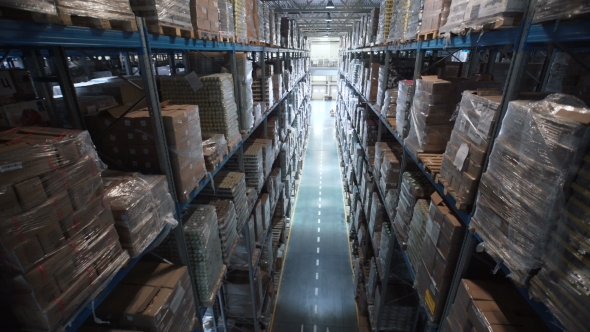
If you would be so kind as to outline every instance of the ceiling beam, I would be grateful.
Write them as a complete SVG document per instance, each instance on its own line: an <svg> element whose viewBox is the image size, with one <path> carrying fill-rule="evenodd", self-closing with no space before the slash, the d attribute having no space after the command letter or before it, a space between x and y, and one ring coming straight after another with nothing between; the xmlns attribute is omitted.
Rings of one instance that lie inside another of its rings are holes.
<svg viewBox="0 0 590 332"><path fill-rule="evenodd" d="M302 9L296 9L292 8L288 9L286 8L279 9L275 9L275 13L316 13L320 12L325 13L370 13L373 7L361 6L359 7L351 6L347 8L341 8L327 9L324 7L318 7Z"/></svg>

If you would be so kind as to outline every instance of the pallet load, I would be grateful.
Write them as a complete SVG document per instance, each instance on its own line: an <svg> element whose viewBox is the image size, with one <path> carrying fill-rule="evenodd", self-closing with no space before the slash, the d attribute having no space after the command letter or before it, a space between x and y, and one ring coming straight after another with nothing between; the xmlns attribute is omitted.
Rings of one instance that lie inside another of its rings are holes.
<svg viewBox="0 0 590 332"><path fill-rule="evenodd" d="M465 208L473 204L486 157L492 133L493 126L496 121L501 98L501 91L480 91L481 96L475 91L464 91L456 121L444 154L439 177L446 190L455 198L458 208Z"/></svg>
<svg viewBox="0 0 590 332"><path fill-rule="evenodd" d="M418 32L418 40L429 40L436 39L438 35L438 29L446 24L451 5L451 0L424 0L424 4L421 25Z"/></svg>
<svg viewBox="0 0 590 332"><path fill-rule="evenodd" d="M229 0L218 0L219 18L220 27L219 28L219 41L224 41L234 42L235 38L234 13L233 3Z"/></svg>
<svg viewBox="0 0 590 332"><path fill-rule="evenodd" d="M397 110L397 100L399 93L398 89L390 89L386 90L385 89L383 105L381 108L381 115L386 118L395 118ZM396 125L394 122L391 129L396 129Z"/></svg>
<svg viewBox="0 0 590 332"><path fill-rule="evenodd" d="M375 45L380 45L384 43L388 40L390 28L390 24L392 21L392 16L394 13L394 0L385 0L381 2L379 12L378 27L377 34L375 40Z"/></svg>
<svg viewBox="0 0 590 332"><path fill-rule="evenodd" d="M203 152L207 171L212 172L220 165L228 154L227 143L223 134L202 134L203 140L202 147L203 145Z"/></svg>
<svg viewBox="0 0 590 332"><path fill-rule="evenodd" d="M225 300L224 298L226 316L231 318L252 319L258 318L261 313L263 302L263 290L261 281L262 277L259 266L253 273L253 284L251 284L250 278L248 270L244 271L238 270L228 272L227 276L224 280L224 290ZM256 312L256 317L253 317L253 307ZM254 298L254 303L251 302Z"/></svg>
<svg viewBox="0 0 590 332"><path fill-rule="evenodd" d="M381 65L377 62L378 63L371 63L369 71L369 79L365 83L365 97L368 102L374 104L377 100L378 89L379 83L379 74Z"/></svg>
<svg viewBox="0 0 590 332"><path fill-rule="evenodd" d="M247 59L247 54L243 52L236 52L235 55L236 70L235 74L237 75L239 87L240 121L240 130L242 134L247 134L254 124L253 111L253 91L252 86L253 82L252 69L252 62Z"/></svg>
<svg viewBox="0 0 590 332"><path fill-rule="evenodd" d="M261 146L257 145L247 145L243 147L243 163L247 187L255 189L258 194L260 193L264 184L263 155L263 150ZM228 170L237 171L239 170L239 165L238 156L234 155L228 162L227 167Z"/></svg>
<svg viewBox="0 0 590 332"><path fill-rule="evenodd" d="M56 23L60 25L61 21L57 15L57 10L54 1L38 0L16 1L18 0L1 0L0 5L2 8L2 16L10 17L17 19L30 20L43 23Z"/></svg>
<svg viewBox="0 0 590 332"><path fill-rule="evenodd" d="M273 83L272 76L267 76L263 83L261 78L253 80L252 85L253 101L264 103L264 114L269 109L271 105L274 105L275 101Z"/></svg>
<svg viewBox="0 0 590 332"><path fill-rule="evenodd" d="M415 205L410 225L408 236L408 241L406 251L406 253L414 274L417 274L421 263L421 255L424 237L426 233L426 228L428 220L430 202L426 199L418 199Z"/></svg>
<svg viewBox="0 0 590 332"><path fill-rule="evenodd" d="M195 35L198 39L215 40L219 40L220 22L220 12L218 0L190 0L190 13L193 30Z"/></svg>
<svg viewBox="0 0 590 332"><path fill-rule="evenodd" d="M522 296L516 288L508 284L490 281L462 279L460 283L453 303L445 320L441 322L440 332L466 331L470 330L477 331L533 331L546 332L550 330Z"/></svg>
<svg viewBox="0 0 590 332"><path fill-rule="evenodd" d="M394 5L395 11L391 18L390 29L389 34L387 40L388 43L399 43L403 42L407 28L409 13L409 9L412 1L404 0L394 0Z"/></svg>
<svg viewBox="0 0 590 332"><path fill-rule="evenodd" d="M190 0L130 0L131 7L136 16L145 17L148 32L158 35L165 35L175 37L194 38L193 26L191 20Z"/></svg>
<svg viewBox="0 0 590 332"><path fill-rule="evenodd" d="M233 6L233 14L235 34L235 42L240 43L248 43L247 26L247 10L246 8L247 4L247 0L229 0Z"/></svg>
<svg viewBox="0 0 590 332"><path fill-rule="evenodd" d="M142 261L136 265L114 289L104 301L96 310L96 317L109 322L109 330L93 330L91 327L81 329L85 331L120 331L130 329L148 331L175 332L191 332L195 327L197 310L187 267L168 264Z"/></svg>
<svg viewBox="0 0 590 332"><path fill-rule="evenodd" d="M140 255L155 239L159 235L166 225L176 226L177 222L174 220L175 206L168 189L168 184L165 176L157 175L143 175L139 173L131 173L104 171L103 175L106 197L110 200L116 228L122 247L127 250L132 258Z"/></svg>
<svg viewBox="0 0 590 332"><path fill-rule="evenodd" d="M396 108L396 123L395 127L398 134L402 139L407 137L410 127L409 123L409 119L411 107L411 95L414 88L414 81L410 80L403 80L398 82L398 94Z"/></svg>
<svg viewBox="0 0 590 332"><path fill-rule="evenodd" d="M263 174L264 180L270 175L275 158L273 147L273 143L271 139L257 139L251 138L246 141L246 146L253 145L257 145L262 147L262 151L263 169L264 173Z"/></svg>
<svg viewBox="0 0 590 332"><path fill-rule="evenodd" d="M200 77L203 87L195 91L191 85L192 73L185 76L160 76L162 98L177 104L186 104L199 105L199 113L202 132L213 133L224 133L228 146L228 148L231 152L241 139L238 121L237 106L234 97L234 88L232 74L216 74Z"/></svg>
<svg viewBox="0 0 590 332"><path fill-rule="evenodd" d="M80 0L56 0L55 3L59 17L62 23L68 25L85 26L100 29L114 29L126 31L137 31L137 25L135 20L135 16L129 4L129 1L123 0L118 0L106 2L98 0L92 0L88 1Z"/></svg>
<svg viewBox="0 0 590 332"><path fill-rule="evenodd" d="M559 219L555 232L551 235L547 250L543 257L544 265L539 273L531 281L530 292L533 298L546 304L553 314L561 323L565 330L571 331L584 330L589 324L590 311L588 305L587 296L579 294L586 288L582 285L588 284L588 268L585 263L585 255L580 255L580 250L583 250L588 242L588 232L590 217L590 184L589 180L590 162L590 155L587 154L581 167L578 172L576 181L571 185L572 193ZM574 280L568 276L578 276Z"/></svg>
<svg viewBox="0 0 590 332"><path fill-rule="evenodd" d="M419 31L422 24L423 9L424 1L410 1L408 9L407 26L403 39L404 43L405 42L413 41L417 39L417 34Z"/></svg>
<svg viewBox="0 0 590 332"><path fill-rule="evenodd" d="M540 101L514 101L510 102L499 134L490 153L487 170L481 177L475 212L470 225L483 238L483 246L490 255L510 269L509 277L519 284L526 285L530 277L530 273L542 266L548 239L558 221L566 199L567 188L575 176L575 172L590 144L590 130L583 123L587 123L589 110L581 100L568 95L553 94Z"/></svg>
<svg viewBox="0 0 590 332"><path fill-rule="evenodd" d="M225 265L229 267L230 258L234 251L238 241L237 224L236 211L233 203L229 200L215 200L207 203L215 207L218 220L219 237L221 242L222 257Z"/></svg>
<svg viewBox="0 0 590 332"><path fill-rule="evenodd" d="M564 19L569 19L584 15L590 12L590 4L586 1L574 0L576 1L552 0L538 0L535 5L536 6L533 18L533 24L549 21Z"/></svg>
<svg viewBox="0 0 590 332"><path fill-rule="evenodd" d="M248 217L248 205L247 201L245 175L244 173L235 172L219 171L214 177L212 182L204 188L202 193L198 199L201 200L201 199L209 201L217 199L227 199L232 201L236 210L237 218L237 229L241 230ZM212 186L214 182L215 187Z"/></svg>
<svg viewBox="0 0 590 332"><path fill-rule="evenodd" d="M440 321L450 288L452 280L465 232L465 228L451 212L437 192L431 195L431 201L428 213L428 220L426 226L426 234L423 238L419 262L416 268L417 289L423 303L427 304L426 312L430 322L435 323Z"/></svg>
<svg viewBox="0 0 590 332"><path fill-rule="evenodd" d="M402 176L402 180L398 203L394 220L395 234L402 248L407 247L408 235L410 228L415 204L418 199L429 197L435 189L421 172L404 172Z"/></svg>
<svg viewBox="0 0 590 332"><path fill-rule="evenodd" d="M468 31L472 31L476 32L504 28L510 28L519 25L528 2L516 0L510 0L492 4L488 3L484 0L452 0L446 24L440 27L439 31L444 35L451 33L456 34L462 34Z"/></svg>
<svg viewBox="0 0 590 332"><path fill-rule="evenodd" d="M129 254L121 248L109 202L105 196L101 172L104 166L99 159L87 132L83 131L37 127L30 128L23 127L0 133L1 148L0 157L0 245L3 257L0 261L0 275L9 289L13 312L25 329L50 331L65 323L83 306L95 298L105 285L129 261Z"/></svg>
<svg viewBox="0 0 590 332"><path fill-rule="evenodd" d="M459 100L456 86L452 82L439 79L435 76L423 76L423 78L416 80L416 88L410 116L411 127L408 136L404 141L409 151L415 155L421 153L443 152L446 148L446 144L449 140L454 123L450 121L456 108L456 104Z"/></svg>

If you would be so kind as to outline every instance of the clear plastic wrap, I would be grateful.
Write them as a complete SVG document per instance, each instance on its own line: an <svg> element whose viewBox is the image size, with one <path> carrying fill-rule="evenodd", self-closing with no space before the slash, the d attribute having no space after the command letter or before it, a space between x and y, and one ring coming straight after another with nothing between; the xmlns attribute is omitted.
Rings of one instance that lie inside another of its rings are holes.
<svg viewBox="0 0 590 332"><path fill-rule="evenodd" d="M192 31L193 29L190 12L190 0L130 0L131 8L137 16L145 17L146 23L149 26L170 26Z"/></svg>
<svg viewBox="0 0 590 332"><path fill-rule="evenodd" d="M203 149L204 157L206 165L208 171L214 171L216 168L223 160L228 154L228 150L227 143L223 134L212 134L202 133L203 141Z"/></svg>
<svg viewBox="0 0 590 332"><path fill-rule="evenodd" d="M409 125L408 121L409 119L411 102L410 97L414 88L414 81L410 80L403 80L398 82L398 93L396 111L396 130L400 137L404 139L407 135L409 130Z"/></svg>
<svg viewBox="0 0 590 332"><path fill-rule="evenodd" d="M420 172L404 172L402 176L402 180L398 203L394 220L395 234L402 246L406 246L408 239L408 235L416 201L421 198L428 198L434 191L434 189L426 177Z"/></svg>
<svg viewBox="0 0 590 332"><path fill-rule="evenodd" d="M410 151L414 154L426 152L443 152L450 137L454 124L452 118L456 108L456 89L455 85L448 81L441 80L433 76L425 76L417 81L410 117L410 132L404 142Z"/></svg>
<svg viewBox="0 0 590 332"><path fill-rule="evenodd" d="M258 37L258 14L257 10L258 4L258 0L250 0L245 2L246 34L249 42L252 41L256 41L257 43Z"/></svg>
<svg viewBox="0 0 590 332"><path fill-rule="evenodd" d="M229 265L230 258L238 242L237 221L236 211L233 203L229 200L217 200L209 202L209 204L215 207L218 219L218 223L219 235L221 242L222 255L224 264Z"/></svg>
<svg viewBox="0 0 590 332"><path fill-rule="evenodd" d="M231 4L233 5L233 14L235 33L236 42L244 42L248 38L247 31L247 15L246 2L248 1L242 0L231 0Z"/></svg>
<svg viewBox="0 0 590 332"><path fill-rule="evenodd" d="M397 103L398 93L398 89L389 89L385 91L385 95L383 105L381 109L381 115L384 117L391 118L395 118L396 116Z"/></svg>
<svg viewBox="0 0 590 332"><path fill-rule="evenodd" d="M392 21L392 16L394 13L394 4L395 0L383 0L380 5L379 14L377 35L375 41L376 44L382 44L388 40L389 33L390 29L390 25Z"/></svg>
<svg viewBox="0 0 590 332"><path fill-rule="evenodd" d="M413 213L409 229L407 246L406 251L411 266L415 274L419 272L419 267L422 262L421 253L425 235L426 235L426 226L428 219L429 208L430 204L428 200L424 199L418 199L416 202Z"/></svg>
<svg viewBox="0 0 590 332"><path fill-rule="evenodd" d="M388 38L388 42L401 43L405 42L405 37L408 27L410 12L411 3L414 2L415 3L420 1L401 0L395 6L397 14L395 20L395 27L393 20L390 28L390 32Z"/></svg>
<svg viewBox="0 0 590 332"><path fill-rule="evenodd" d="M98 158L87 131L34 127L14 129L0 133L2 145L0 156L0 213L0 250L2 258L0 262L0 275L7 283L13 302L12 309L23 326L28 329L51 331L58 323L63 323L100 290L103 286L129 259L129 255L122 250L115 228L109 200L105 197L100 171L105 167Z"/></svg>
<svg viewBox="0 0 590 332"><path fill-rule="evenodd" d="M590 112L579 99L567 95L553 94L539 102L515 101L510 103L502 124L502 128L491 152L487 170L482 176L472 224L476 231L484 239L479 249L484 249L498 261L504 263L511 271L509 277L522 284L526 284L529 271L540 267L549 237L558 221L567 197L567 188L573 177L574 173L589 145L590 139L590 129L573 119L587 119Z"/></svg>
<svg viewBox="0 0 590 332"><path fill-rule="evenodd" d="M107 2L98 0L55 0L56 7L60 15L69 15L87 17L111 20L135 20L135 16L130 7L129 1L125 0L112 0Z"/></svg>
<svg viewBox="0 0 590 332"><path fill-rule="evenodd" d="M254 123L253 112L253 92L252 85L253 81L252 70L252 62L247 59L246 53L241 53L239 52L235 54L236 62L236 73L240 87L240 96L239 100L240 104L240 128L243 133L248 133Z"/></svg>
<svg viewBox="0 0 590 332"><path fill-rule="evenodd" d="M535 12L533 18L533 24L548 21L574 18L578 16L586 14L590 12L590 3L582 0L570 0L566 1L562 0L538 0L536 4Z"/></svg>
<svg viewBox="0 0 590 332"><path fill-rule="evenodd" d="M439 28L439 33L447 34L448 33L452 33L459 34L461 31L464 18L467 8L469 4L470 0L452 0L446 22L443 25L442 21Z"/></svg>
<svg viewBox="0 0 590 332"><path fill-rule="evenodd" d="M219 15L220 25L220 38L226 38L230 39L234 37L235 33L234 22L234 11L232 2L229 0L218 0Z"/></svg>
<svg viewBox="0 0 590 332"><path fill-rule="evenodd" d="M246 179L246 184L247 186L255 189L257 193L261 192L264 183L263 154L263 149L260 145L246 144L243 148L243 163ZM228 170L237 171L240 169L237 154L230 159L226 165Z"/></svg>
<svg viewBox="0 0 590 332"><path fill-rule="evenodd" d="M236 210L237 218L237 229L241 230L248 217L248 205L246 191L245 173L221 171L216 174L211 183L204 188L201 194L196 198L200 201L206 202L218 199L228 199L232 201Z"/></svg>
<svg viewBox="0 0 590 332"><path fill-rule="evenodd" d="M131 257L137 257L151 244L164 228L167 222L171 228L175 228L178 222L174 219L175 211L175 206L168 189L168 185L165 176L155 175L142 175L138 173L126 173L109 175L107 171L103 176L106 195L110 201L116 228L123 248L127 249Z"/></svg>
<svg viewBox="0 0 590 332"><path fill-rule="evenodd" d="M470 13L469 17L466 15L463 23L464 27L477 31L481 31L485 27L490 29L494 29L495 25L500 26L518 26L527 7L527 2L520 0L508 0L498 3L490 3L486 0L470 0L466 8L466 13Z"/></svg>
<svg viewBox="0 0 590 332"><path fill-rule="evenodd" d="M422 19L424 4L424 0L418 1L409 1L407 24L406 31L403 38L404 41L411 41L417 39L417 35L420 29L422 23Z"/></svg>
<svg viewBox="0 0 590 332"><path fill-rule="evenodd" d="M388 220L387 215L385 211L384 206L377 192L372 192L372 200L370 214L369 222L368 227L369 225L369 231L372 237L376 233L381 232L383 223Z"/></svg>
<svg viewBox="0 0 590 332"><path fill-rule="evenodd" d="M501 98L501 91L488 91L482 96L478 96L476 92L464 90L454 128L444 154L440 175L446 188L459 204L471 205L475 199L475 193L490 142L491 131L497 118L497 113Z"/></svg>
<svg viewBox="0 0 590 332"><path fill-rule="evenodd" d="M239 131L237 108L234 96L234 88L233 79L231 74L215 74L204 76L200 78L204 86L195 92L191 87L185 76L178 76L160 77L162 97L165 100L169 100L177 104L199 105L200 128L203 132L216 133L223 133L231 151L241 139L241 135Z"/></svg>
<svg viewBox="0 0 590 332"><path fill-rule="evenodd" d="M421 36L428 33L437 32L440 27L446 24L450 9L451 5L451 0L445 0L441 1L437 0L423 0L424 4L423 9L421 25L419 28L418 32Z"/></svg>
<svg viewBox="0 0 590 332"><path fill-rule="evenodd" d="M12 0L0 0L0 6L5 7L23 10L35 13L39 13L53 15L57 15L55 0L18 0L20 1Z"/></svg>

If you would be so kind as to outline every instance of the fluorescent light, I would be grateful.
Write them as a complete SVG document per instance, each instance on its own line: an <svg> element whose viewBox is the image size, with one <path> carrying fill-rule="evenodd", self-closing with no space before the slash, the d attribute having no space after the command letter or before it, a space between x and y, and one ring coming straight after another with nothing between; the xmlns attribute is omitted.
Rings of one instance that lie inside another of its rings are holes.
<svg viewBox="0 0 590 332"><path fill-rule="evenodd" d="M333 4L332 0L328 0L328 2L326 6L327 9L331 9L335 8L334 4Z"/></svg>

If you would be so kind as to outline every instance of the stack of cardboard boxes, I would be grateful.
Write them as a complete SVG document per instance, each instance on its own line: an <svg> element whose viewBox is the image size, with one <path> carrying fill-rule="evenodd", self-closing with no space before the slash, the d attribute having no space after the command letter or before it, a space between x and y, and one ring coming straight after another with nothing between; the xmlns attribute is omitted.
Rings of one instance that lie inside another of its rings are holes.
<svg viewBox="0 0 590 332"><path fill-rule="evenodd" d="M136 16L145 17L149 33L160 34L163 32L163 27L169 27L181 29L184 31L193 31L193 27L191 19L190 0L130 0L131 8Z"/></svg>
<svg viewBox="0 0 590 332"><path fill-rule="evenodd" d="M464 235L465 228L451 212L437 192L432 194L426 227L426 234L423 239L421 251L421 258L417 267L417 285L419 294L426 306L426 311L430 321L435 323L440 320L446 301L458 258Z"/></svg>
<svg viewBox="0 0 590 332"><path fill-rule="evenodd" d="M403 249L406 247L408 239L408 235L415 205L418 199L429 197L434 190L431 184L421 172L404 172L402 176L402 182L394 221L395 233L398 240Z"/></svg>
<svg viewBox="0 0 590 332"><path fill-rule="evenodd" d="M49 114L45 102L41 99L36 99L36 94L30 77L27 70L21 69L0 69L0 81L2 84L0 87L0 126L8 127L30 125L38 125L45 126L49 124Z"/></svg>
<svg viewBox="0 0 590 332"><path fill-rule="evenodd" d="M192 25L196 34L197 38L201 38L202 33L210 32L213 34L218 34L220 30L220 12L219 5L217 0L190 0L191 19Z"/></svg>
<svg viewBox="0 0 590 332"><path fill-rule="evenodd" d="M100 171L102 167L87 132L72 130L32 127L9 130L0 134L0 207L1 220L0 225L0 250L3 257L0 261L0 273L7 282L13 298L13 311L25 328L50 330L63 323L93 296L113 274L117 272L128 260L129 256L121 247L114 223L109 200L105 195Z"/></svg>

